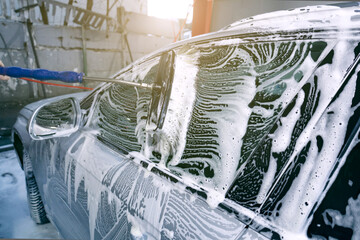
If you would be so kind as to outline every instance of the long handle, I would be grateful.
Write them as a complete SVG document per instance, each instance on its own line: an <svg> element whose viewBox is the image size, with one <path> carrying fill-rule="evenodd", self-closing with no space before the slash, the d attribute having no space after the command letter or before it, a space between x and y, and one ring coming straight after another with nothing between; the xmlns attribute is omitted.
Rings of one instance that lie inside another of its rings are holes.
<svg viewBox="0 0 360 240"><path fill-rule="evenodd" d="M35 79L40 80L56 80L69 83L81 83L83 80L88 81L92 81L111 82L130 86L146 88L159 88L159 86L154 86L151 84L133 82L117 79L106 78L92 77L85 77L83 73L78 73L70 71L61 71L63 72L55 71L51 71L44 69L27 69L16 67L0 67L0 75L6 75L11 77L20 78L26 77Z"/></svg>
<svg viewBox="0 0 360 240"><path fill-rule="evenodd" d="M84 74L82 73L78 73L70 71L51 71L44 69L27 69L16 67L0 67L0 75L6 75L12 77L18 78L25 77L32 78L40 80L56 80L69 83L81 83L83 79Z"/></svg>

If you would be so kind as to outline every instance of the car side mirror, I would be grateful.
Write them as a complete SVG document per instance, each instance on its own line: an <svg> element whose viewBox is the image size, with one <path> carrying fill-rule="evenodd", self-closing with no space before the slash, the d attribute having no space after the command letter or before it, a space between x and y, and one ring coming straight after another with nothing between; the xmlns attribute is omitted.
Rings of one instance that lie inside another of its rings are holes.
<svg viewBox="0 0 360 240"><path fill-rule="evenodd" d="M46 104L37 109L33 115L29 125L29 132L33 139L43 139L55 137L64 137L69 135L78 130L80 123L80 117L81 113L80 106L78 102L75 98L66 98L58 101Z"/></svg>

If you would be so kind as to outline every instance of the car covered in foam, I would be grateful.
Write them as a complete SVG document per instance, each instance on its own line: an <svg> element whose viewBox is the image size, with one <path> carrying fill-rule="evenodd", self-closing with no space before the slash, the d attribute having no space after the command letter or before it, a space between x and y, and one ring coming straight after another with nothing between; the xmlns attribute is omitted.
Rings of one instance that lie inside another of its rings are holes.
<svg viewBox="0 0 360 240"><path fill-rule="evenodd" d="M360 64L360 7L358 3L346 3L339 5L314 6L260 15L237 22L217 32L178 42L141 59L116 74L114 78L153 87L131 86L119 83L102 84L91 92L74 94L45 100L26 106L20 113L13 130L13 141L26 177L31 214L37 223L43 223L50 219L65 239L296 239L317 238L360 239Z"/></svg>

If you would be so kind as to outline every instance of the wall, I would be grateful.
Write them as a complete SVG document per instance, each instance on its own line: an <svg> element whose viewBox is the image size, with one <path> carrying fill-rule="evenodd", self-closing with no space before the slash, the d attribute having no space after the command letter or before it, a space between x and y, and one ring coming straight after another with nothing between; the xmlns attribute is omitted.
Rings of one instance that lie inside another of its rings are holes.
<svg viewBox="0 0 360 240"><path fill-rule="evenodd" d="M21 80L13 79L9 81L0 81L0 145L3 141L3 138L9 135L11 126L13 125L15 117L20 108L28 102L38 99L38 88L36 85ZM8 66L30 67L32 65L29 60L28 55L28 51L26 39L26 34L24 30L24 25L20 23L6 20L0 20L0 59Z"/></svg>
<svg viewBox="0 0 360 240"><path fill-rule="evenodd" d="M41 16L36 7L28 12L15 13L14 9L25 6L22 0L8 1L0 1L0 34L5 40L0 39L0 58L6 66L15 66L29 68L37 68L33 51L38 55L39 67L52 70L84 72L84 57L86 57L87 76L109 77L131 62L130 54L125 43L125 36L127 37L132 57L135 60L173 42L175 33L179 30L178 22L159 19L143 15L145 5L135 4L147 0L127 1L118 1L123 3L128 2L128 8L138 12L122 12L121 19L126 25L121 28L117 26L110 31L89 29L83 31L81 26L73 23L68 26L52 23L51 19L61 15L63 11L58 11L53 15L49 13L49 26L41 23ZM18 79L12 79L8 81L0 81L0 145L1 138L9 136L11 128L15 121L18 111L25 105L36 100L73 92L80 91L75 89L51 86L33 83ZM36 49L32 49L26 22L28 16L33 23L32 34ZM94 87L99 83L87 83L86 87ZM85 45L85 56L83 51ZM69 0L62 0L63 3Z"/></svg>
<svg viewBox="0 0 360 240"><path fill-rule="evenodd" d="M38 21L40 22L42 18L38 7L32 7L27 10L16 13L14 10L19 9L23 7L30 6L36 4L40 2L45 2L48 0L0 0L0 17L8 19L17 20L21 20L31 18L34 22ZM110 7L113 6L109 13L109 17L116 18L117 14L116 9L123 6L126 12L132 12L147 15L147 0L110 0ZM63 8L52 9L54 8L51 4L47 6L49 11L48 14L49 19L49 23L53 25L56 24L58 25L63 23L65 13ZM93 4L92 11L102 14L106 14L107 0L93 0ZM74 0L72 5L76 7L86 8L86 4L87 0ZM69 0L56 0L56 2L67 4L69 3Z"/></svg>

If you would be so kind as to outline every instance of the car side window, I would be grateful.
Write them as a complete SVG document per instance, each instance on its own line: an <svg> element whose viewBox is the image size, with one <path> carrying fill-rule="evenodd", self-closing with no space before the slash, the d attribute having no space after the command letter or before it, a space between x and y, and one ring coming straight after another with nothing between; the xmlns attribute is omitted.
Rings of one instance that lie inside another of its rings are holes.
<svg viewBox="0 0 360 240"><path fill-rule="evenodd" d="M89 125L92 129L96 131L96 135L99 140L125 154L134 151L139 152L145 140L145 129L151 95L151 89L137 87L114 83L111 83L98 98L97 103L94 108ZM152 84L155 80L160 58L156 57L131 68L126 72L119 75L117 78L122 80Z"/></svg>
<svg viewBox="0 0 360 240"><path fill-rule="evenodd" d="M149 158L170 170L174 174L209 191L225 194L238 174L243 171L246 165L261 165L261 158L254 163L249 163L249 159L252 155L258 144L269 132L280 115L325 55L332 47L331 42L298 40L254 43L243 43L238 39L227 39L191 46L184 46L176 50L175 72L168 110L162 131L152 145ZM251 193L248 187L248 191L252 199L256 199L257 193ZM260 187L263 180L259 179ZM267 166L268 162L262 163Z"/></svg>

